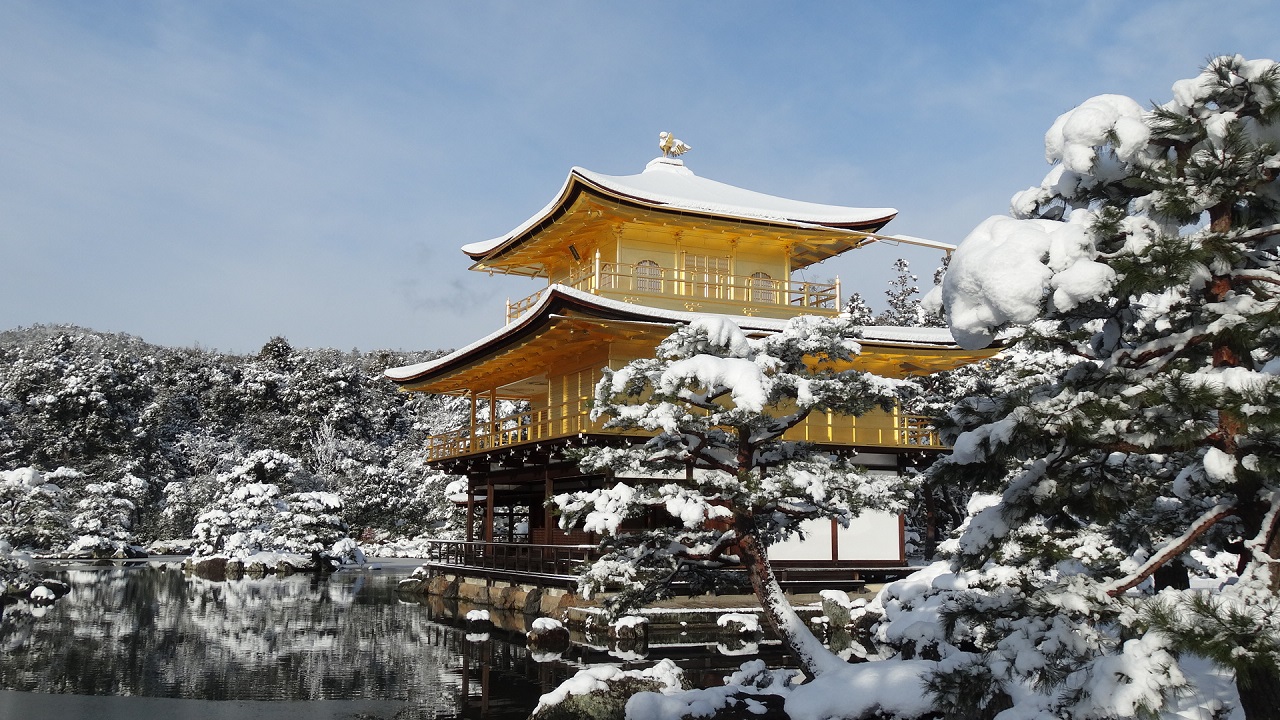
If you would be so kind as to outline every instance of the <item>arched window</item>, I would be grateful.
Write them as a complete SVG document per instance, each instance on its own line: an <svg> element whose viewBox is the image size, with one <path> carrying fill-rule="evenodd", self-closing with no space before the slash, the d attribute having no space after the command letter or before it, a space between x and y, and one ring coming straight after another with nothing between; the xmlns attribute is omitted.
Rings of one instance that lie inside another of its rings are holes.
<svg viewBox="0 0 1280 720"><path fill-rule="evenodd" d="M767 304L776 304L778 295L777 290L777 282L770 277L767 273L761 272L756 272L751 275L750 284L752 302Z"/></svg>
<svg viewBox="0 0 1280 720"><path fill-rule="evenodd" d="M639 291L662 292L662 270L658 263L652 260L644 259L635 265L635 289Z"/></svg>

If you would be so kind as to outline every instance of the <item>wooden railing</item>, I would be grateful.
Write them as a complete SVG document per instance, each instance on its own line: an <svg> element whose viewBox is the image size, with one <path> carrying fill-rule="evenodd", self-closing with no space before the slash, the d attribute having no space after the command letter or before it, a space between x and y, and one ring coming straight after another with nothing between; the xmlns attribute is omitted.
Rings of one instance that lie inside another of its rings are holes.
<svg viewBox="0 0 1280 720"><path fill-rule="evenodd" d="M496 572L517 576L575 578L582 567L600 556L598 545L556 545L521 543L501 543L436 540L427 542L426 565L442 570L461 568L485 570L492 574Z"/></svg>
<svg viewBox="0 0 1280 720"><path fill-rule="evenodd" d="M586 432L622 434L618 431L604 429L601 423L591 423L587 399L580 400L549 407L528 410L497 418L495 422L481 421L471 426L427 437L427 452L429 461L445 459L510 446L575 435Z"/></svg>
<svg viewBox="0 0 1280 720"><path fill-rule="evenodd" d="M597 434L630 434L645 436L640 432L627 432L603 428L603 422L591 422L588 399L584 399L547 408L533 409L499 418L494 422L484 421L468 427L427 437L427 461L439 461L505 447L588 433ZM940 449L944 447L929 417L874 411L857 418L827 413L814 413L783 436L788 440L805 440L820 444L852 445L870 447Z"/></svg>
<svg viewBox="0 0 1280 720"><path fill-rule="evenodd" d="M828 283L787 280L737 275L709 270L683 270L655 265L642 265L622 263L602 263L597 259L596 263L579 265L561 283L579 290L594 293L624 294L643 303L645 298L677 298L692 302L704 301L734 304L744 309L762 310L784 308L807 312L834 313L840 310L840 284L838 279ZM537 302L544 290L540 290L524 298L507 304L507 322L514 321L530 310Z"/></svg>

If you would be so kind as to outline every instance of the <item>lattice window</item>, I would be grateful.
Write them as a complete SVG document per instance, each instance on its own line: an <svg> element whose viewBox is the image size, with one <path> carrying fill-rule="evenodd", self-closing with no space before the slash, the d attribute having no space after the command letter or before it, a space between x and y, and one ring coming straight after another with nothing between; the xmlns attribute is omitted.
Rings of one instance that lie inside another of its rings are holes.
<svg viewBox="0 0 1280 720"><path fill-rule="evenodd" d="M756 272L751 275L750 284L752 302L767 304L776 304L778 297L778 285L777 281L773 280L769 274L762 272Z"/></svg>
<svg viewBox="0 0 1280 720"><path fill-rule="evenodd" d="M653 260L644 259L635 265L635 290L660 293L662 289L662 268Z"/></svg>

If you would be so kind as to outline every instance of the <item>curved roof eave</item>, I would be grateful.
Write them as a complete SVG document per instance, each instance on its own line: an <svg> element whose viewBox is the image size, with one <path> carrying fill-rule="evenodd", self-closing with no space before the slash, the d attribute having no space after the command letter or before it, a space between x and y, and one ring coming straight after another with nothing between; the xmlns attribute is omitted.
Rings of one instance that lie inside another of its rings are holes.
<svg viewBox="0 0 1280 720"><path fill-rule="evenodd" d="M684 201L677 197L660 197L660 193L643 193L619 184L609 184L616 178L574 167L557 195L537 213L506 234L492 239L462 246L461 250L477 263L503 254L509 249L522 243L532 232L565 212L579 191L584 189L627 203L655 209L667 209L712 218L765 225L849 233L877 231L897 215L895 208L839 208L850 212L845 218L832 217L828 219L787 217L785 212L776 215L767 213L733 212L734 208L728 205L716 207L716 203ZM714 181L697 178L708 183L752 196L772 199L798 207L833 208L839 207L792 201L738 188Z"/></svg>
<svg viewBox="0 0 1280 720"><path fill-rule="evenodd" d="M604 319L672 325L684 324L709 314L647 307L612 300L561 285L551 285L537 302L521 319L445 356L424 363L387 369L383 376L401 386L415 384L465 365L509 345L538 330L549 316L569 310ZM944 328L903 328L887 326L867 326L863 330L862 344L886 347L959 349L949 331ZM776 333L782 331L788 321L783 319L725 315L746 332Z"/></svg>

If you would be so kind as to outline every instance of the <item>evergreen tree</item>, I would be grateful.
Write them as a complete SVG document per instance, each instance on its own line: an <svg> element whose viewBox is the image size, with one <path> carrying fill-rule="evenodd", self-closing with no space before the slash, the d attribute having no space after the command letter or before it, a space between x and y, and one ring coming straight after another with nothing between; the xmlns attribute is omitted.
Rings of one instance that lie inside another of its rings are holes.
<svg viewBox="0 0 1280 720"><path fill-rule="evenodd" d="M888 302L888 309L876 318L876 325L907 327L941 327L946 324L939 315L925 310L916 275L910 272L909 261L899 258L894 262L893 267L896 274L889 284L886 294ZM945 257L943 263L934 274L934 285L938 284L949 259Z"/></svg>
<svg viewBox="0 0 1280 720"><path fill-rule="evenodd" d="M1273 717L1280 704L1280 427L1280 185L1280 64L1237 57L1215 57L1198 77L1174 84L1174 99L1147 112L1129 98L1102 95L1061 116L1046 135L1047 156L1056 165L1041 185L1013 197L1014 218L989 218L959 246L941 293L955 336L970 348L987 344L995 332L1021 323L1021 343L1077 359L1037 381L961 406L955 452L932 470L936 482L959 478L1000 490L997 503L976 513L954 545L953 571L898 609L905 614L925 607L942 608L932 651L943 657L930 683L941 707L958 717L990 717L1015 702L1060 717L1126 717L1167 707L1190 683L1184 653L1196 653L1234 672L1243 712L1250 720ZM1238 578L1211 596L1179 589L1179 581L1155 595L1149 580L1206 555L1238 553Z"/></svg>
<svg viewBox="0 0 1280 720"><path fill-rule="evenodd" d="M193 533L195 542L193 557L223 556L242 559L257 552L276 550L276 517L288 508L281 496L283 486L287 492L299 486L299 478L306 474L296 459L276 451L256 451L228 473L218 476L219 490L212 505L198 517Z"/></svg>
<svg viewBox="0 0 1280 720"><path fill-rule="evenodd" d="M71 518L71 528L76 538L68 549L68 553L74 556L109 557L132 557L139 553L133 547L135 541L132 531L137 513L138 501L149 495L146 482L132 475L127 475L118 481L102 483L89 483L83 488L75 505L76 514Z"/></svg>
<svg viewBox="0 0 1280 720"><path fill-rule="evenodd" d="M909 271L909 262L899 257L892 266L896 274L889 284L886 294L888 301L888 309L877 317L877 325L913 327L920 325L921 318L918 277Z"/></svg>
<svg viewBox="0 0 1280 720"><path fill-rule="evenodd" d="M286 551L313 556L328 553L339 541L347 538L348 525L343 518L343 503L340 497L331 492L308 492L292 493L286 497L284 509L274 519L276 533L275 544Z"/></svg>
<svg viewBox="0 0 1280 720"><path fill-rule="evenodd" d="M662 479L617 483L603 489L557 496L562 528L577 526L606 535L604 556L585 571L580 585L588 594L621 583L621 591L605 602L614 613L671 593L671 582L687 580L695 593L727 582L725 568L742 566L773 630L812 676L845 663L822 647L792 610L772 573L766 552L770 544L793 534L805 520L830 517L845 523L865 508L901 511L905 490L893 481L860 473L850 458L819 452L809 443L782 440L783 434L815 411L858 416L876 407L891 409L912 385L845 368L858 351L857 329L848 316L833 318L797 317L781 333L758 340L748 339L736 325L716 315L682 326L658 346L655 358L638 360L616 371L605 370L596 390L593 418L608 418L606 427L657 432L643 445L592 449L581 462L584 471L628 471ZM626 520L649 517L656 515L650 529L623 530Z"/></svg>
<svg viewBox="0 0 1280 720"><path fill-rule="evenodd" d="M56 482L74 478L78 474L64 469L46 475L31 466L11 471L0 471L0 539L12 547L46 551L61 549L69 538L68 531L67 494Z"/></svg>
<svg viewBox="0 0 1280 720"><path fill-rule="evenodd" d="M873 310L866 302L859 292L854 292L850 296L843 310L849 316L853 324L860 327L877 325L877 319Z"/></svg>

